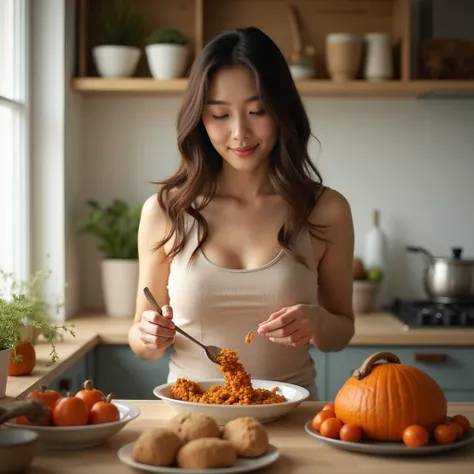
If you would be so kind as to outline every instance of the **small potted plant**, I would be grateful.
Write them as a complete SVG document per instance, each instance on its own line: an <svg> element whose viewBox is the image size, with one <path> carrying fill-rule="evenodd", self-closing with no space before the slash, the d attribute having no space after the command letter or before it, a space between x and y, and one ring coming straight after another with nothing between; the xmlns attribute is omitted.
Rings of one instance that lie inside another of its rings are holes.
<svg viewBox="0 0 474 474"><path fill-rule="evenodd" d="M58 358L55 343L60 337L60 332L65 331L74 336L73 325L59 325L51 324L45 316L41 318L35 315L36 302L29 298L29 294L13 293L6 294L2 292L0 296L0 398L5 397L8 375L27 375L33 370L36 363L36 353L33 345L30 340L23 335L29 326L33 326L43 334L46 342L51 345L50 359L48 365L54 364Z"/></svg>
<svg viewBox="0 0 474 474"><path fill-rule="evenodd" d="M185 74L188 60L188 45L189 39L180 31L174 28L155 29L146 40L147 44L145 48L148 63L152 76L156 79L163 80L181 77Z"/></svg>
<svg viewBox="0 0 474 474"><path fill-rule="evenodd" d="M132 76L135 71L140 57L141 51L135 44L137 41L143 25L143 17L135 13L131 10L130 3L126 0L114 0L112 4L104 10L103 19L103 44L94 47L92 51L95 63L100 76L109 78L128 77Z"/></svg>
<svg viewBox="0 0 474 474"><path fill-rule="evenodd" d="M134 316L138 281L138 232L141 210L141 206L131 206L122 200L116 198L110 205L103 207L95 200L86 201L90 211L87 217L80 225L80 232L92 235L99 240L98 249L103 255L101 266L101 277L103 294L106 314L113 317L129 317Z"/></svg>
<svg viewBox="0 0 474 474"><path fill-rule="evenodd" d="M49 321L53 313L58 315L60 308L64 305L59 301L53 304L44 297L45 284L51 274L51 270L39 270L35 272L26 280L20 280L12 273L8 273L0 269L0 297L4 297L8 298L14 294L20 294L27 295L28 300L28 304L31 310L28 314L28 324L21 334L30 340L34 344L42 333L41 327L44 327L47 333L47 327L42 324Z"/></svg>

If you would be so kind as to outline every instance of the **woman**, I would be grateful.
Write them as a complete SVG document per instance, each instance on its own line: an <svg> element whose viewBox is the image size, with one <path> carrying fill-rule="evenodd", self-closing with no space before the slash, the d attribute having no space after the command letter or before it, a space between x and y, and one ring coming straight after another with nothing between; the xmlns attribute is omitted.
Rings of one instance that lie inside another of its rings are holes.
<svg viewBox="0 0 474 474"><path fill-rule="evenodd" d="M178 119L178 145L182 158L178 173L162 183L159 193L149 198L143 208L139 233L140 271L136 315L128 337L131 348L142 360L158 360L172 343L169 382L181 377L194 380L222 377L217 366L206 359L201 349L174 331L174 323L204 343L235 350L247 371L255 378L294 383L310 390L311 398L316 399L315 368L309 353L310 341L321 351L340 350L348 344L354 333L354 319L352 307L352 269L354 236L350 206L342 195L323 186L319 174L308 156L307 148L311 133L308 119L284 58L272 40L257 28L245 28L223 33L207 44L193 65L188 88ZM163 317L152 310L142 293L147 285L162 308ZM249 345L244 342L247 332L258 325L258 334Z"/></svg>

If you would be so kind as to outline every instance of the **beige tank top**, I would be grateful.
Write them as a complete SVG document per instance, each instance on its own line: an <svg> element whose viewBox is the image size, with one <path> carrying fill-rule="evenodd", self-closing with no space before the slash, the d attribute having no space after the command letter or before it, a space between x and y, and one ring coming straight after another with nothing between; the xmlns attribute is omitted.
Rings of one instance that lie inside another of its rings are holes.
<svg viewBox="0 0 474 474"><path fill-rule="evenodd" d="M298 251L308 264L309 268L302 265L283 249L273 260L258 268L246 270L231 269L220 267L208 260L203 252L199 251L192 265L188 266L189 259L198 242L198 223L189 223L190 230L186 244L182 252L172 260L168 284L168 290L175 323L202 343L231 349L237 352L240 361L252 378L292 383L310 390L310 399L317 399L316 372L312 358L309 353L310 345L294 348L271 342L266 337L257 335L249 345L243 340L248 332L281 308L299 304L315 304L317 299L317 270L313 259L309 231L303 231L296 244ZM171 354L168 382L173 382L181 376L196 381L209 378L224 378L217 366L206 358L201 348L178 333Z"/></svg>

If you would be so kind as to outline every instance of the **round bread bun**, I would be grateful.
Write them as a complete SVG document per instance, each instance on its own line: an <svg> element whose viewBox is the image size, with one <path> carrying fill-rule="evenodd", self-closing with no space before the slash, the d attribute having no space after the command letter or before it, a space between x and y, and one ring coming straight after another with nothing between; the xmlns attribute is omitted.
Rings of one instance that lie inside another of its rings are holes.
<svg viewBox="0 0 474 474"><path fill-rule="evenodd" d="M196 413L185 413L179 414L169 420L167 427L176 433L184 443L201 438L221 438L221 430L214 419L201 413Z"/></svg>
<svg viewBox="0 0 474 474"><path fill-rule="evenodd" d="M166 467L175 463L177 454L183 443L179 437L174 431L162 427L149 430L142 433L134 444L132 455L133 460L137 462L149 465Z"/></svg>
<svg viewBox="0 0 474 474"><path fill-rule="evenodd" d="M184 445L178 453L177 458L178 466L184 469L199 469L222 468L233 466L236 463L237 455L235 450L230 442L217 438L200 438L191 441Z"/></svg>
<svg viewBox="0 0 474 474"><path fill-rule="evenodd" d="M222 438L231 442L239 457L253 458L260 456L267 452L269 445L269 439L267 431L259 421L252 417L241 417L230 421L226 424L223 431Z"/></svg>

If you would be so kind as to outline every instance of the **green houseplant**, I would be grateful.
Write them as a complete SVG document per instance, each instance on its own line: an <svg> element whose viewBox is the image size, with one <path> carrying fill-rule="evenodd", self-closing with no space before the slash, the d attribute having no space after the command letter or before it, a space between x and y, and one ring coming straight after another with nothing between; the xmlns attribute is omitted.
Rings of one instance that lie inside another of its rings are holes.
<svg viewBox="0 0 474 474"><path fill-rule="evenodd" d="M140 55L140 50L136 45L139 39L144 22L143 16L133 11L129 0L114 0L111 4L104 7L102 18L102 30L103 44L94 47L92 51L93 55L99 74L103 77L129 77L133 75L136 69Z"/></svg>
<svg viewBox="0 0 474 474"><path fill-rule="evenodd" d="M5 396L7 378L10 362L15 363L22 361L22 356L17 353L17 348L23 344L29 328L33 328L43 335L46 343L51 346L50 358L48 365L54 364L59 359L55 343L61 339L63 332L67 332L74 336L73 325L59 324L53 324L49 318L49 305L39 292L41 284L49 273L38 271L25 281L19 281L13 274L0 270L1 283L0 290L0 398ZM30 342L35 342L30 338L26 338Z"/></svg>
<svg viewBox="0 0 474 474"><path fill-rule="evenodd" d="M80 223L79 229L81 233L88 234L96 238L98 242L97 248L103 257L101 264L101 279L106 313L111 316L120 317L128 317L134 314L138 277L138 232L141 210L141 206L133 206L120 199L114 199L108 206L102 206L97 200L87 200L89 212L85 220Z"/></svg>
<svg viewBox="0 0 474 474"><path fill-rule="evenodd" d="M188 46L189 38L176 28L162 28L160 29L155 29L146 40L147 45L145 49L148 63L151 73L154 78L163 80L181 77L185 74L189 53Z"/></svg>

